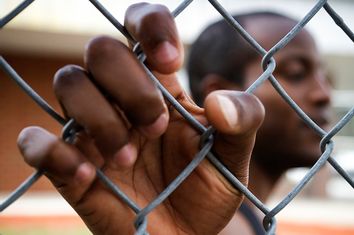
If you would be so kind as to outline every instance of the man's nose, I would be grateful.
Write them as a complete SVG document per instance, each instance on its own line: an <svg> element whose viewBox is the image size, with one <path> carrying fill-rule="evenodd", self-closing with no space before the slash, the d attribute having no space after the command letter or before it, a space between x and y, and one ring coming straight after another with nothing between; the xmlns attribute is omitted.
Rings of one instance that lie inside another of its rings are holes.
<svg viewBox="0 0 354 235"><path fill-rule="evenodd" d="M331 86L327 78L324 74L323 72L318 72L314 74L313 81L313 82L309 91L309 96L310 100L314 105L319 106L327 106L330 104L331 100Z"/></svg>

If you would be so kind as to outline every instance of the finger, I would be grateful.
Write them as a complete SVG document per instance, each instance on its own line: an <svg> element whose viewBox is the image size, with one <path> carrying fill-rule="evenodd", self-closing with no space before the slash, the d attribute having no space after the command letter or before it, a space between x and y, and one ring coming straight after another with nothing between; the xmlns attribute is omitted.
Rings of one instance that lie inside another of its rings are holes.
<svg viewBox="0 0 354 235"><path fill-rule="evenodd" d="M210 123L217 131L217 135L215 140L214 149L222 161L237 175L241 177L244 183L247 181L245 171L247 172L250 156L253 148L257 130L260 126L264 117L264 108L260 101L255 96L242 92L221 90L210 93L205 100L205 110L207 118Z"/></svg>
<svg viewBox="0 0 354 235"><path fill-rule="evenodd" d="M139 3L131 6L127 9L125 17L125 27L130 33L140 44L147 57L147 61L151 69L166 74L172 73L176 71L181 67L183 60L183 48L179 39L175 23L173 17L170 12L165 6L157 4Z"/></svg>
<svg viewBox="0 0 354 235"><path fill-rule="evenodd" d="M121 108L131 124L138 129L148 137L154 138L162 134L167 127L168 119L168 113L164 101L160 92L144 71L140 63L124 44L118 41L108 37L99 37L94 39L90 42L86 51L85 60L88 69L97 86L98 86L113 99L116 104Z"/></svg>
<svg viewBox="0 0 354 235"><path fill-rule="evenodd" d="M139 3L129 7L125 16L125 27L129 32L140 44L147 57L147 63L150 69L152 69L162 85L168 90L170 94L178 100L183 106L187 105L194 104L183 89L179 82L175 73L183 64L184 54L183 45L180 41L174 19L169 10L163 5L143 3Z"/></svg>
<svg viewBox="0 0 354 235"><path fill-rule="evenodd" d="M120 148L128 142L128 131L123 121L105 98L97 89L88 78L87 75L80 67L71 65L60 69L56 74L54 80L54 90L57 97L64 109L67 116L75 119L75 120L94 140L96 145L103 156L111 156L117 152Z"/></svg>
<svg viewBox="0 0 354 235"><path fill-rule="evenodd" d="M31 166L44 171L48 177L63 195L67 199L74 203L86 192L94 180L95 178L95 167L83 157L77 149L65 143L54 135L39 127L30 127L22 130L18 138L18 146L26 162Z"/></svg>

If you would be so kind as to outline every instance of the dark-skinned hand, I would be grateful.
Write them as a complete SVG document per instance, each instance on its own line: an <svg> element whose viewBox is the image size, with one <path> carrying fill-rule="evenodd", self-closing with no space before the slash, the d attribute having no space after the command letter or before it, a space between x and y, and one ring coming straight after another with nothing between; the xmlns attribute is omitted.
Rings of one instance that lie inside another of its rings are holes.
<svg viewBox="0 0 354 235"><path fill-rule="evenodd" d="M33 167L43 170L62 195L76 211L94 234L133 234L135 214L129 207L118 198L96 178L96 167L100 169L134 201L142 208L154 199L186 166L199 150L200 134L168 103L145 73L141 65L127 46L113 38L102 36L90 41L86 49L84 58L85 68L69 65L59 70L54 78L54 90L67 118L73 118L82 127L73 144L66 143L58 137L39 127L28 127L19 134L18 144L26 162ZM247 184L249 162L257 130L263 120L264 112L263 106L253 95L232 91L221 91L213 92L206 98L204 108L195 105L178 83L175 73L183 64L183 50L173 18L167 8L161 5L135 4L126 11L125 26L131 35L140 43L147 57L147 64L162 84L196 119L206 126L212 125L216 129L213 150L242 183ZM208 160L203 160L195 170L176 190L170 197L148 215L148 225L147 229L150 234L216 234L229 222L243 199L242 194L231 186Z"/></svg>

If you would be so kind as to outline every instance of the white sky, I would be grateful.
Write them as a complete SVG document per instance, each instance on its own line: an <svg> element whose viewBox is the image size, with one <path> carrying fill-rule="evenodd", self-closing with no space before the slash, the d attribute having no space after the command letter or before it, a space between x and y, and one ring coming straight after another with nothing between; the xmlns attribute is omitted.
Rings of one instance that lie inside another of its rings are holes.
<svg viewBox="0 0 354 235"><path fill-rule="evenodd" d="M112 25L98 12L88 0L36 0L30 7L23 12L6 27L26 28L28 29L92 34L112 33L116 31ZM349 54L354 55L354 48L353 43L336 25L323 9L310 22L308 27L315 37L321 50L326 53L343 54ZM193 41L200 31L212 21L220 17L216 11L207 0L195 0L176 20L181 37L185 42L189 42ZM294 17L299 18L303 17L317 1L313 0L250 0L246 1L234 0L220 0L224 7L232 13L237 12L248 11L254 9L274 9L278 11L286 13ZM352 30L354 27L354 1L338 0L328 1L331 5L342 17ZM131 4L140 1L132 0L100 0L120 22L123 22L125 9ZM2 16L23 0L0 0L0 15ZM183 0L152 0L151 2L155 2L164 4L172 11Z"/></svg>

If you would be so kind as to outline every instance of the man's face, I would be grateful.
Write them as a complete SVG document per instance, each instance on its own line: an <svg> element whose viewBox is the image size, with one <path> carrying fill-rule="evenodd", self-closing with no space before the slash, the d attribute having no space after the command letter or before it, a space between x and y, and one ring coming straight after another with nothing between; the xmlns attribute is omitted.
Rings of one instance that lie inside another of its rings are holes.
<svg viewBox="0 0 354 235"><path fill-rule="evenodd" d="M258 133L254 154L255 160L263 165L282 170L292 167L312 166L321 154L319 144L321 138L301 120L298 116L273 88L269 81L267 81L255 91L255 95L261 100L265 107L266 114L264 122ZM329 121L330 87L326 79L315 43L307 31L301 31L287 46L276 53L274 57L277 65L273 74L286 91L305 113L322 128L326 129ZM290 30L293 25L291 22L284 22L278 19L269 19L262 21L249 23L246 28L264 48L268 50L283 36ZM252 84L259 76L262 72L260 64L262 61L258 60L250 64L246 69L245 75L246 79L246 87Z"/></svg>

